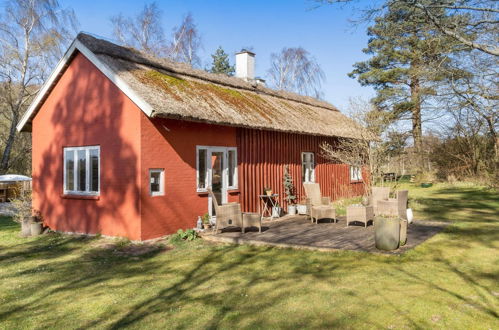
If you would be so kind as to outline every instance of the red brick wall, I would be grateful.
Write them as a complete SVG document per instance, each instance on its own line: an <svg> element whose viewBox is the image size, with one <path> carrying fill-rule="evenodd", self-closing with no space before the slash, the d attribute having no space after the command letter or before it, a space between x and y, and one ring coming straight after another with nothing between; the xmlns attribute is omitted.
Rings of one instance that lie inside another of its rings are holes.
<svg viewBox="0 0 499 330"><path fill-rule="evenodd" d="M80 53L74 59L33 120L33 198L34 208L40 211L46 224L53 229L67 232L98 233L115 236L126 236L132 239L140 239L140 202L138 198L140 191L139 173L140 167L140 110L111 82ZM86 146L89 145L101 145L101 192L98 200L68 199L62 197L63 187L63 146Z"/></svg>
<svg viewBox="0 0 499 330"><path fill-rule="evenodd" d="M142 239L148 239L176 232L179 228L183 229L192 228L196 225L197 217L207 212L208 208L208 197L206 193L200 194L196 192L196 145L236 147L236 128L174 120L158 119L151 119L141 115L142 135L141 171L143 188L141 193ZM149 196L149 168L165 168L165 196ZM229 201L239 201L239 194L229 194Z"/></svg>

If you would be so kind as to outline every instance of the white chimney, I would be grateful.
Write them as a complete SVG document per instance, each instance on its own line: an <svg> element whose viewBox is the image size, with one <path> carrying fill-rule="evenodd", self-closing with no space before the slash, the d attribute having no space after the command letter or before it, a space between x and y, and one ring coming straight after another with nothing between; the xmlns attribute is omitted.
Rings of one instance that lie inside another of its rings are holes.
<svg viewBox="0 0 499 330"><path fill-rule="evenodd" d="M237 53L236 54L236 70L235 77L243 79L247 81L253 81L255 78L255 54L247 50L244 49Z"/></svg>

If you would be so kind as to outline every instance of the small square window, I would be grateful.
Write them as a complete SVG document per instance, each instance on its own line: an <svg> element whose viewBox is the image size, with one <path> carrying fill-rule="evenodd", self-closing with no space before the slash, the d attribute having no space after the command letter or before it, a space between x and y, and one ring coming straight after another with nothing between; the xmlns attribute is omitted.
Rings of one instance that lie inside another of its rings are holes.
<svg viewBox="0 0 499 330"><path fill-rule="evenodd" d="M362 180L362 176L361 167L357 166L350 166L350 177L351 181L358 181Z"/></svg>
<svg viewBox="0 0 499 330"><path fill-rule="evenodd" d="M150 192L151 196L160 196L164 195L164 170L162 169L150 169L149 172Z"/></svg>

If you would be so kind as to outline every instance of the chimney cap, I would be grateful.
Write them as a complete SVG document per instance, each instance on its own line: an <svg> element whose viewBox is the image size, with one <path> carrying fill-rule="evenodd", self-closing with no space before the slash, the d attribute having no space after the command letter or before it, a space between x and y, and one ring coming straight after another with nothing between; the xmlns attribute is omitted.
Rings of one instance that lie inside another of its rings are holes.
<svg viewBox="0 0 499 330"><path fill-rule="evenodd" d="M242 48L244 49L241 49L241 51L236 53L236 55L246 53L252 56L255 56L255 53L246 49Z"/></svg>

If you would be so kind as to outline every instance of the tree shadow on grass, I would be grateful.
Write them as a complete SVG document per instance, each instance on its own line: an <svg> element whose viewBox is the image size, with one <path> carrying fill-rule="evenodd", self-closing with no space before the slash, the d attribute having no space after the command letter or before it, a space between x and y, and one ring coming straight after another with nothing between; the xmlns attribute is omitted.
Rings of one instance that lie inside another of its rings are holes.
<svg viewBox="0 0 499 330"><path fill-rule="evenodd" d="M496 190L481 188L474 188L464 189L461 187L447 187L436 190L431 197L417 198L413 200L422 205L421 213L428 219L443 221L468 221L470 220L480 222L496 222L499 218L499 194ZM464 212L470 213L470 215L464 215L459 213ZM450 194L451 198L448 197Z"/></svg>

